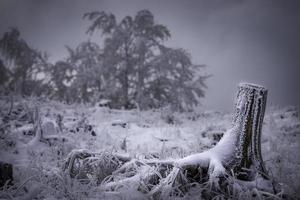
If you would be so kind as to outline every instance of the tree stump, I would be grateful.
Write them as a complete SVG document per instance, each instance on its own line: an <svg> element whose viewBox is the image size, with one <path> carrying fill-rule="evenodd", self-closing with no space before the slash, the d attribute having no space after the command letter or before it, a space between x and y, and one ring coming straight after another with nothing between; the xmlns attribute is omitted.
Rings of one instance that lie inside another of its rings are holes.
<svg viewBox="0 0 300 200"><path fill-rule="evenodd" d="M2 187L6 184L11 185L13 180L13 165L5 162L0 161L0 187Z"/></svg>
<svg viewBox="0 0 300 200"><path fill-rule="evenodd" d="M224 173L233 171L240 179L247 180L254 179L257 173L264 178L267 178L267 174L262 160L261 151L261 130L265 111L267 95L267 91L264 87L252 84L240 84L236 99L235 112L232 125L232 128L227 131L217 145L205 152L188 156L178 161L179 166L182 168L199 167L204 168L208 167L211 175L214 177Z"/></svg>
<svg viewBox="0 0 300 200"><path fill-rule="evenodd" d="M267 91L264 87L256 85L250 84L240 84L237 96L233 126L237 127L237 131L239 132L236 145L235 159L233 161L234 171L239 174L239 178L244 178L242 177L243 171L245 174L245 169L249 169L253 166L256 172L265 178L267 178L267 173L262 159L261 152L261 133L263 121L266 105L267 95ZM250 178L248 173L247 179Z"/></svg>

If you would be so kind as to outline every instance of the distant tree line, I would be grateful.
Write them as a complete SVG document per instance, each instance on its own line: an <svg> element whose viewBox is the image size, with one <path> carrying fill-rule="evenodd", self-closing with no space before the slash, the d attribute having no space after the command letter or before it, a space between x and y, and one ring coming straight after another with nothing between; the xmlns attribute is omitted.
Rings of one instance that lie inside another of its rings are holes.
<svg viewBox="0 0 300 200"><path fill-rule="evenodd" d="M89 19L90 25L87 30L87 34L94 34L99 31L104 42L101 46L96 43L89 41L82 42L75 49L66 46L68 57L53 64L48 62L47 54L30 47L27 42L22 39L18 30L13 28L6 32L0 40L0 84L3 92L15 92L22 95L31 96L44 96L69 103L81 102L85 103L96 102L102 99L110 100L110 106L114 108L125 108L129 109L135 107L142 109L158 108L164 106L170 106L176 110L188 110L199 103L199 98L204 97L205 81L208 76L202 75L200 70L203 66L192 63L190 54L186 50L179 48L171 48L164 45L164 41L171 37L170 32L166 26L155 22L153 14L147 10L141 10L133 17L127 16L118 22L113 14L105 12L89 12L84 15L84 19Z"/></svg>

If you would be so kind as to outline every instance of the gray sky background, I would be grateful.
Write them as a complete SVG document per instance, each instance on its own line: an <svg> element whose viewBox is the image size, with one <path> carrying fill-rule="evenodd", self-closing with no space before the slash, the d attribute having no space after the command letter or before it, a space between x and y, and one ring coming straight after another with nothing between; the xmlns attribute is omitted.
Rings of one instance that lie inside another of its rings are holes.
<svg viewBox="0 0 300 200"><path fill-rule="evenodd" d="M112 12L120 19L127 15L135 15L140 9L149 9L154 15L157 22L167 25L173 37L165 44L175 47L181 47L187 49L192 55L194 62L207 65L206 72L214 75L207 82L208 88L206 96L201 102L206 108L232 111L237 83L242 82L252 82L266 86L269 90L268 104L277 106L294 105L300 106L300 1L294 0L194 0L89 0L0 0L0 36L11 27L18 27L24 39L35 48L46 51L51 55L50 60L54 62L67 56L64 45L75 46L90 37L84 33L90 22L82 19L82 15L87 11L102 10ZM97 40L98 35L90 39Z"/></svg>

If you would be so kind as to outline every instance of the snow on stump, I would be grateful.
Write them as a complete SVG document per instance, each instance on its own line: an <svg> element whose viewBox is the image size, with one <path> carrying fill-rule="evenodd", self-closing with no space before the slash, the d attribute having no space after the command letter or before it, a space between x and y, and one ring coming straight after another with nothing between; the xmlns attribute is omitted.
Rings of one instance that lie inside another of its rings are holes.
<svg viewBox="0 0 300 200"><path fill-rule="evenodd" d="M231 129L227 131L217 145L210 149L204 152L191 155L180 159L172 160L145 159L141 160L127 158L123 160L114 155L110 156L122 162L115 162L114 169L107 174L107 178L101 177L101 185L108 191L114 191L127 185L133 187L154 197L166 198L174 195L182 195L191 188L198 184L203 185L207 183L211 186L205 189L201 188L201 194L204 199L209 199L213 197L216 192L230 194L237 183L240 188L244 187L249 189L254 188L265 191L269 194L276 193L272 182L269 178L265 169L261 154L261 133L267 98L267 91L264 87L252 84L244 83L239 85L235 107L235 112ZM74 178L78 172L74 174L73 167L76 159L83 159L82 163L87 163L88 156L94 153L83 153L74 151L69 157L64 169ZM81 168L86 168L85 164L81 164ZM91 171L88 174L97 174ZM100 155L99 160L103 160ZM93 160L97 158L93 156Z"/></svg>

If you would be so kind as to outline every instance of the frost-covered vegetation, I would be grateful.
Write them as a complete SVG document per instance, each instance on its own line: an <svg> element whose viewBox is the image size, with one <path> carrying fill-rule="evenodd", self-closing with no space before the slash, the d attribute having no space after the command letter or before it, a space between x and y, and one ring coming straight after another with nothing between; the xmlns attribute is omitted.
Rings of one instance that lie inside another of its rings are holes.
<svg viewBox="0 0 300 200"><path fill-rule="evenodd" d="M0 192L1 198L14 199L125 199L149 199L153 198L170 199L232 198L237 199L279 199L283 198L294 199L299 198L299 181L300 175L298 171L300 160L298 156L300 129L299 111L295 107L281 108L269 108L265 117L262 133L262 155L268 172L281 186L281 191L275 195L270 192L259 189L259 182L250 183L246 186L232 176L228 177L232 187L227 190L215 190L208 180L204 176L202 181L196 181L184 186L166 184L161 186L159 196L154 190L148 191L153 187L147 178L149 174L158 173L159 167L148 162L162 160L167 163L195 153L202 152L215 146L223 135L231 126L232 117L231 113L210 112L196 109L192 112L178 113L166 108L144 111L136 109L130 110L117 110L97 106L88 106L80 104L68 105L62 103L40 99L28 99L13 97L1 97L1 135L0 156L2 160L13 164L13 185L8 183L2 187ZM77 153L88 158L91 151L93 154L85 165L90 167L82 171L75 166L81 166L80 160L76 161L73 169L67 168L70 156ZM166 169L168 174L171 169ZM72 179L72 174L77 176ZM183 173L182 178L187 176Z"/></svg>
<svg viewBox="0 0 300 200"><path fill-rule="evenodd" d="M0 198L9 199L256 199L299 199L299 176L298 169L300 160L298 155L300 126L299 112L296 108L270 109L264 120L267 91L264 87L251 84L240 84L233 120L230 113L210 112L202 110L197 106L206 88L205 81L209 76L202 71L203 65L194 64L187 50L165 46L165 41L171 37L169 29L164 25L157 22L149 10L141 10L134 16L127 16L118 21L112 13L95 11L84 14L83 18L89 22L87 34L94 35L100 32L102 40L96 43L89 39L72 48L67 45L68 57L53 63L49 63L47 54L33 48L21 37L20 31L13 27L0 38L0 158ZM261 146L263 150L263 160L261 154Z"/></svg>

